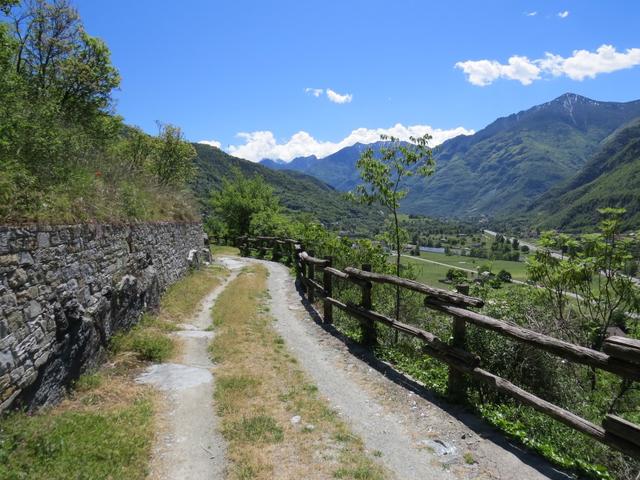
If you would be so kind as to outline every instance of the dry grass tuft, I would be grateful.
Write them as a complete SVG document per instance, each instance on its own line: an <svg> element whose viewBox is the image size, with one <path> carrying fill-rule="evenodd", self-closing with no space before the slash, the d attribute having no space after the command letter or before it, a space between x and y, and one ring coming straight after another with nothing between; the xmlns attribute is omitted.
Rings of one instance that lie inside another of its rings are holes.
<svg viewBox="0 0 640 480"><path fill-rule="evenodd" d="M211 266L190 273L167 289L161 300L159 310L154 313L145 313L138 324L128 331L116 334L111 341L111 348L114 353L133 352L139 360L157 362L165 361L174 355L178 347L176 341L166 334L178 329L178 324L187 322L194 314L201 300L221 282L225 270L218 266Z"/></svg>
<svg viewBox="0 0 640 480"><path fill-rule="evenodd" d="M218 363L215 398L218 413L222 418L223 434L229 443L228 458L230 465L228 476L232 479L318 479L335 478L376 480L386 478L383 469L366 455L362 441L350 432L348 428L319 396L317 387L310 383L286 348L285 342L272 328L273 319L268 312L266 285L267 271L263 266L255 266L244 271L219 297L212 313L217 332L211 346L211 353Z"/></svg>
<svg viewBox="0 0 640 480"><path fill-rule="evenodd" d="M216 256L227 255L238 256L240 255L240 251L238 248L230 246L212 245L210 248L213 255Z"/></svg>

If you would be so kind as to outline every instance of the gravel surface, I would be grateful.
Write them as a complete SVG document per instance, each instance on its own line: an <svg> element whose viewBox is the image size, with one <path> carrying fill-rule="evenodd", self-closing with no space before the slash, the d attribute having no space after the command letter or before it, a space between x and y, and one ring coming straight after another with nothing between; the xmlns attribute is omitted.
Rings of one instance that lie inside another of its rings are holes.
<svg viewBox="0 0 640 480"><path fill-rule="evenodd" d="M566 480L571 477L556 470L542 459L509 442L500 434L472 415L434 398L419 384L393 370L390 366L371 358L365 351L345 340L334 330L318 324L312 310L304 303L296 290L293 279L285 266L271 262L260 262L269 268L268 286L271 297L271 310L276 320L276 328L304 369L317 385L321 393L365 443L367 449L378 456L386 468L401 480L422 479L507 479L530 480L549 479ZM257 260L242 259L247 262Z"/></svg>

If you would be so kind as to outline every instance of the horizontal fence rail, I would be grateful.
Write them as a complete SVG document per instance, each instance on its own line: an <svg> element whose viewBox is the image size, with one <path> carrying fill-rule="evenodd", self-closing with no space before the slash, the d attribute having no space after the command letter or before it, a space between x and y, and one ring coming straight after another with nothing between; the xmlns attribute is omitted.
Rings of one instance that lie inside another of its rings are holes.
<svg viewBox="0 0 640 480"><path fill-rule="evenodd" d="M274 259L294 266L301 286L311 304L318 298L323 302L323 323L332 324L334 306L359 321L362 326L362 344L375 345L377 336L375 325L379 323L422 341L424 353L448 365L449 369L448 393L454 400L466 399L467 375L502 393L551 417L569 427L636 459L640 459L640 426L613 415L607 415L600 426L518 387L507 380L480 368L481 358L465 349L465 332L467 323L521 343L529 345L572 362L607 371L633 381L640 381L640 341L621 337L611 337L605 340L602 352L570 343L508 322L490 317L468 309L482 307L484 302L465 293L452 292L391 275L372 272L370 266L364 264L362 268L346 267L344 271L334 268L332 258L317 258L297 240L272 237L237 237L236 245L246 257L254 249L261 258L270 250ZM453 338L448 344L429 332L373 311L371 292L375 283L392 285L423 294L425 307L449 315L453 320ZM333 279L352 283L361 289L361 300L359 304L341 301L333 296ZM322 284L315 276L322 271Z"/></svg>

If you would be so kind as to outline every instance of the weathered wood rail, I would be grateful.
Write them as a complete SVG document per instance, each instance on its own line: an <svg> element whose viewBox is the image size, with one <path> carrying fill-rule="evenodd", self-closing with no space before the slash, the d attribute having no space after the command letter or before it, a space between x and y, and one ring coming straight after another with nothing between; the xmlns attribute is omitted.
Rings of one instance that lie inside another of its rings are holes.
<svg viewBox="0 0 640 480"><path fill-rule="evenodd" d="M636 459L640 459L640 427L614 415L607 415L600 426L518 387L507 380L480 368L481 359L465 349L465 332L467 322L518 342L524 343L572 362L604 370L633 381L640 381L640 341L613 336L606 340L602 352L569 343L547 335L541 334L506 321L495 319L468 309L483 306L483 301L464 293L447 291L395 276L372 272L368 264L361 268L347 267L342 271L334 268L332 258L316 258L311 251L307 252L299 241L272 237L238 237L236 244L244 255L249 256L254 249L259 257L264 257L268 249L272 254L272 259L294 265L303 291L312 304L320 297L323 305L323 321L327 324L333 323L333 307L338 308L361 323L363 345L374 345L378 339L375 324L379 323L423 341L425 353L448 365L449 369L448 395L459 401L465 399L468 386L467 376L483 383L506 395L547 415L569 427L593 438ZM431 333L374 311L371 294L374 283L393 285L424 294L424 307L450 315L453 320L453 336L450 343L444 342ZM333 297L335 279L354 284L361 289L361 303L345 302ZM322 272L322 281L316 278L317 272Z"/></svg>

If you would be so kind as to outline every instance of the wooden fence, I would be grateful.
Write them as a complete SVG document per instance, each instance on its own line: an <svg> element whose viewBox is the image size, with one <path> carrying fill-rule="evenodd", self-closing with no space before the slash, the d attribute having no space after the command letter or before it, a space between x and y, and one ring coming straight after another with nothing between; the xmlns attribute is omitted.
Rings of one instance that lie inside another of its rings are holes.
<svg viewBox="0 0 640 480"><path fill-rule="evenodd" d="M348 267L342 271L332 267L332 258L315 258L311 252L305 251L302 244L296 240L270 237L245 237L237 238L237 244L243 255L249 256L253 248L259 257L265 257L269 251L273 260L295 265L297 276L310 303L321 300L323 305L323 321L327 324L333 323L333 307L337 308L361 322L364 345L373 345L376 341L376 323L381 323L395 330L420 339L424 344L423 352L449 365L448 394L458 401L465 400L467 385L465 374L568 426L636 459L640 459L640 427L614 415L607 415L601 426L595 424L520 388L509 381L480 368L481 359L465 349L465 330L468 323L561 357L568 361L604 370L634 381L640 381L640 341L621 337L611 337L606 340L602 352L580 346L469 310L470 307L483 307L483 300L468 295L468 291L451 292L399 277L372 272L368 264L360 268ZM448 344L427 331L373 311L371 292L374 284L389 284L424 294L424 307L450 315L453 321L453 338ZM362 290L359 304L341 301L333 296L333 285L335 280L352 283ZM322 272L321 280L316 276Z"/></svg>

